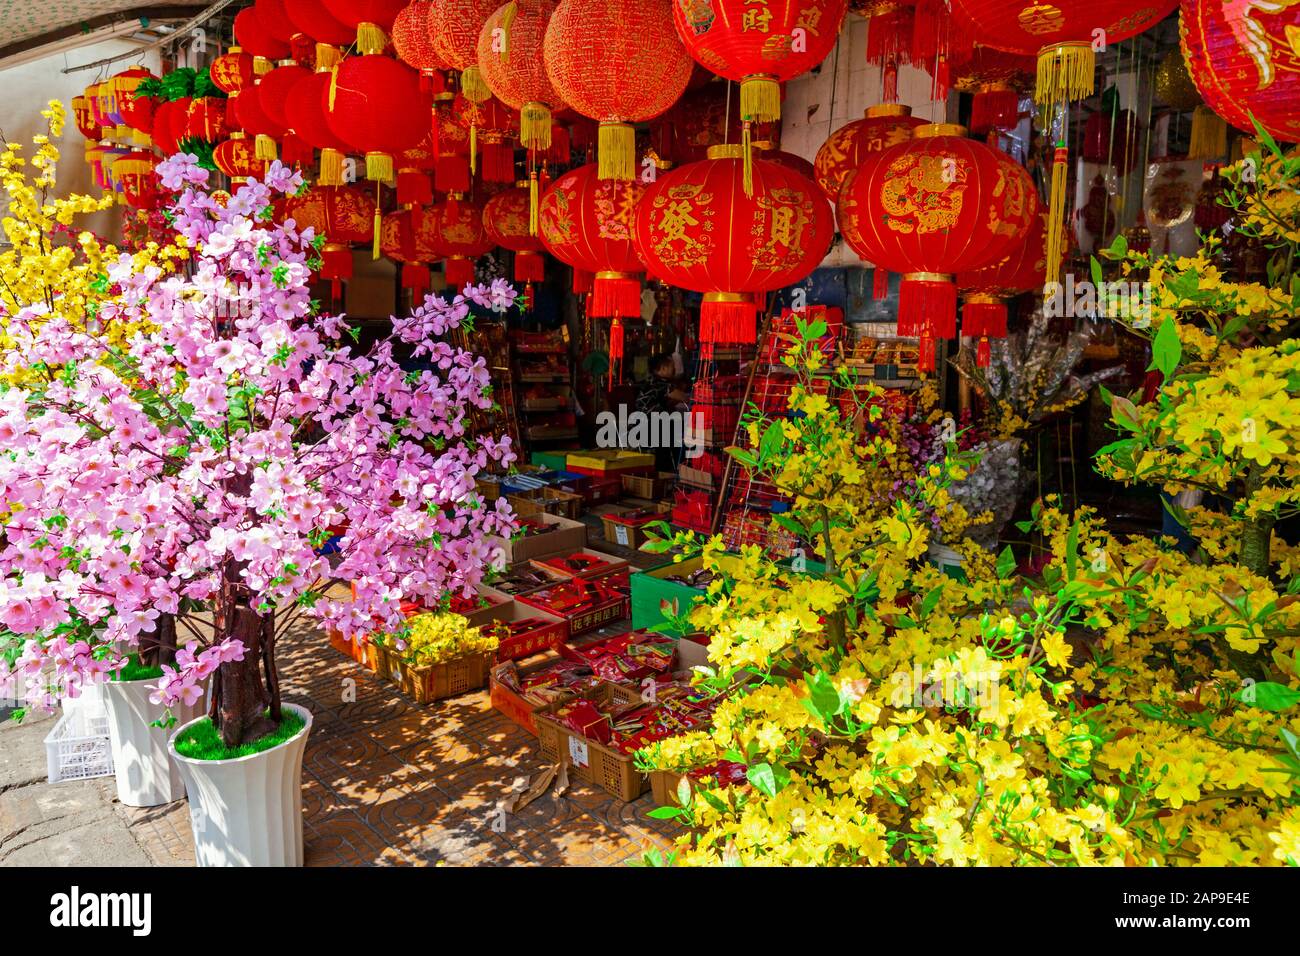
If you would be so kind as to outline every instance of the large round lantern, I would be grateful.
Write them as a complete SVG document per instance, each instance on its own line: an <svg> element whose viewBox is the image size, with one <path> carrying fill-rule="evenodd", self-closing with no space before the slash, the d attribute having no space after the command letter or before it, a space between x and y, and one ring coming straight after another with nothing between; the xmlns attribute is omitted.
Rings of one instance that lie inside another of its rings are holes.
<svg viewBox="0 0 1300 956"><path fill-rule="evenodd" d="M277 41L287 44L292 58L306 61L310 59L313 38L297 28L287 15L285 0L255 0L253 7L262 26L268 35Z"/></svg>
<svg viewBox="0 0 1300 956"><path fill-rule="evenodd" d="M114 182L120 185L126 204L134 208L142 209L155 207L161 195L158 179L154 171L158 160L150 151L132 151L116 158L112 164L112 177Z"/></svg>
<svg viewBox="0 0 1300 956"><path fill-rule="evenodd" d="M285 102L285 112L298 136L311 148L320 150L318 183L327 186L343 185L343 159L350 146L332 132L325 114L325 105L332 76L330 67L321 65L318 60L317 72L292 87Z"/></svg>
<svg viewBox="0 0 1300 956"><path fill-rule="evenodd" d="M869 107L862 118L848 123L832 133L818 150L814 162L816 180L827 199L833 202L838 200L841 187L846 177L860 166L869 154L909 140L914 129L927 122L911 115L911 107L899 104L887 103Z"/></svg>
<svg viewBox="0 0 1300 956"><path fill-rule="evenodd" d="M445 258L445 276L449 285L457 289L475 281L475 260L490 251L494 245L483 224L483 204L459 198L454 195L436 204L423 217L430 221L437 255Z"/></svg>
<svg viewBox="0 0 1300 956"><path fill-rule="evenodd" d="M476 62L478 38L486 21L500 4L499 0L430 0L427 21L428 34L436 53L449 68L461 71L460 86L465 95L476 102L481 102L490 97L491 93Z"/></svg>
<svg viewBox="0 0 1300 956"><path fill-rule="evenodd" d="M366 155L367 179L392 183L394 176L393 156L420 143L428 131L431 102L429 94L422 90L418 74L400 62L381 55L363 55L345 58L337 69L333 83L325 95L325 111L328 124L335 135Z"/></svg>
<svg viewBox="0 0 1300 956"><path fill-rule="evenodd" d="M267 165L265 161L257 158L254 143L241 131L231 132L230 138L218 143L213 152L213 162L220 171L233 179L239 180L260 177L264 174Z"/></svg>
<svg viewBox="0 0 1300 956"><path fill-rule="evenodd" d="M1181 46L1191 77L1208 107L1239 129L1253 134L1252 116L1272 137L1285 142L1300 142L1300 21L1300 6L1293 2L1240 4L1222 0L1182 0L1180 27Z"/></svg>
<svg viewBox="0 0 1300 956"><path fill-rule="evenodd" d="M740 83L740 115L743 122L770 122L780 118L781 82L789 80L819 65L834 47L846 12L845 0L721 0L706 2L675 0L673 10L677 32L693 59L721 76Z"/></svg>
<svg viewBox="0 0 1300 956"><path fill-rule="evenodd" d="M372 243L375 235L374 226L376 207L373 199L363 187L356 185L341 186L315 186L302 195L290 198L289 213L301 230L311 226L325 240L321 250L321 278L331 281L333 298L339 298L341 280L349 279L353 273L351 245Z"/></svg>
<svg viewBox="0 0 1300 956"><path fill-rule="evenodd" d="M1037 193L1027 173L1003 153L965 137L965 128L951 124L928 124L916 128L910 141L873 154L845 180L837 206L841 236L862 259L902 275L898 314L899 335L921 339L919 367L925 372L934 369L934 337L953 338L956 333L956 287L953 274L982 267L1004 256L1025 233L1038 213Z"/></svg>
<svg viewBox="0 0 1300 956"><path fill-rule="evenodd" d="M117 115L121 124L143 133L148 133L152 126L152 112L156 104L155 98L148 96L135 96L140 84L155 78L150 70L142 66L137 66L121 72L112 77L109 81L113 88Z"/></svg>
<svg viewBox="0 0 1300 956"><path fill-rule="evenodd" d="M745 192L745 150L738 144L710 147L708 159L669 171L649 185L635 212L636 249L652 274L672 284L705 294L701 309L700 342L709 350L714 343L754 343L757 295L787 286L808 276L828 252L835 231L830 209L816 184L797 172L755 156L751 168L752 190Z"/></svg>
<svg viewBox="0 0 1300 956"><path fill-rule="evenodd" d="M283 144L283 158L286 163L310 162L312 157L311 147L296 131L295 123L288 108L289 99L296 87L312 78L313 72L295 63L289 62L279 66L263 77L255 88L259 106L276 127L285 130L279 141Z"/></svg>
<svg viewBox="0 0 1300 956"><path fill-rule="evenodd" d="M401 265L401 282L403 288L411 289L414 302L419 303L431 286L430 264L441 258L437 243L434 217L427 214L417 214L417 209L409 208L386 214L382 219L380 243L383 254Z"/></svg>
<svg viewBox="0 0 1300 956"><path fill-rule="evenodd" d="M520 186L502 191L489 199L483 209L483 224L489 238L497 245L513 252L515 263L514 278L521 282L541 282L544 278L543 244L530 227L530 197L528 189Z"/></svg>
<svg viewBox="0 0 1300 956"><path fill-rule="evenodd" d="M233 111L234 126L255 137L255 148L258 158L268 161L274 160L277 156L277 142L285 135L285 128L274 121L262 106L258 86L244 91L229 101L228 111Z"/></svg>
<svg viewBox="0 0 1300 956"><path fill-rule="evenodd" d="M72 97L71 102L75 125L82 136L89 140L98 140L101 136L101 131L93 116L93 111L89 105L87 97L82 95Z"/></svg>
<svg viewBox="0 0 1300 956"><path fill-rule="evenodd" d="M978 367L988 367L991 356L990 338L1005 338L1007 334L1007 299L1044 287L1046 266L1046 215L1041 213L1034 218L1022 241L1018 241L1004 257L979 269L957 274L956 281L963 297L961 335L979 339L976 363Z"/></svg>
<svg viewBox="0 0 1300 956"><path fill-rule="evenodd" d="M321 44L337 46L345 46L351 43L355 35L355 29L337 19L330 13L321 0L283 0L286 14L294 28ZM322 65L317 61L317 69Z"/></svg>
<svg viewBox="0 0 1300 956"><path fill-rule="evenodd" d="M552 111L562 109L564 103L548 77L542 54L543 41L549 21L556 7L555 0L511 0L489 16L480 33L477 44L477 60L483 79L496 98L521 114L521 144L529 150L548 150L551 144Z"/></svg>
<svg viewBox="0 0 1300 956"><path fill-rule="evenodd" d="M444 86L441 72L448 67L437 54L427 29L428 11L431 0L413 0L397 14L392 25L392 38L394 50L398 57L409 66L420 72L425 88L439 92Z"/></svg>
<svg viewBox="0 0 1300 956"><path fill-rule="evenodd" d="M234 45L225 53L215 58L209 68L209 75L213 85L228 95L237 94L252 87L257 77L254 57L240 47Z"/></svg>
<svg viewBox="0 0 1300 956"><path fill-rule="evenodd" d="M152 134L153 141L166 156L180 151L180 139L184 137L191 97L182 97L175 100L165 101L155 110Z"/></svg>
<svg viewBox="0 0 1300 956"><path fill-rule="evenodd" d="M493 96L481 102L475 102L462 94L457 94L452 104L451 113L460 132L450 134L450 139L444 144L447 155L457 157L457 161L440 173L440 187L442 191L463 191L468 189L468 175L479 170L485 182L512 183L515 179L515 141L520 135L520 114ZM465 185L457 185L463 179Z"/></svg>
<svg viewBox="0 0 1300 956"><path fill-rule="evenodd" d="M269 61L283 60L291 55L289 44L274 37L267 31L254 6L242 8L235 16L233 24L234 36L239 46L255 57L259 57Z"/></svg>
<svg viewBox="0 0 1300 956"><path fill-rule="evenodd" d="M219 97L210 96L193 99L188 106L181 139L197 139L207 143L216 143L226 138L230 132L227 117L227 100Z"/></svg>
<svg viewBox="0 0 1300 956"><path fill-rule="evenodd" d="M394 19L406 4L407 0L323 0L326 8L335 19L356 29L357 49L364 54L378 54L383 52L388 42L387 31L391 29Z"/></svg>
<svg viewBox="0 0 1300 956"><path fill-rule="evenodd" d="M598 156L600 178L630 180L636 176L634 123L650 120L667 111L683 94L692 74L692 62L670 23L671 0L561 0L548 26L543 48L546 70L559 96L577 112L599 121Z"/></svg>

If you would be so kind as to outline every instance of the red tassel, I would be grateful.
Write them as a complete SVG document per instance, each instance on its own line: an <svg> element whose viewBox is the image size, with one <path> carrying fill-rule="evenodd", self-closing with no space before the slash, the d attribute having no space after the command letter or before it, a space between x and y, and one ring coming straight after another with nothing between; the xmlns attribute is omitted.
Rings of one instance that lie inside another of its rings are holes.
<svg viewBox="0 0 1300 956"><path fill-rule="evenodd" d="M402 288L411 289L413 294L413 304L420 305L431 285L431 277L429 267L423 264L413 263L403 263L401 271Z"/></svg>
<svg viewBox="0 0 1300 956"><path fill-rule="evenodd" d="M396 178L397 200L400 205L423 205L433 203L433 187L429 174L413 169L398 170Z"/></svg>
<svg viewBox="0 0 1300 956"><path fill-rule="evenodd" d="M641 313L641 285L639 279L631 275L597 273L594 280L592 297L587 313L596 318L619 317L639 317Z"/></svg>
<svg viewBox="0 0 1300 956"><path fill-rule="evenodd" d="M481 148L482 177L485 182L512 183L515 181L515 154L513 146L508 143L486 143Z"/></svg>
<svg viewBox="0 0 1300 956"><path fill-rule="evenodd" d="M741 301L721 300L712 300L706 296L701 306L701 320L700 339L702 343L753 344L756 340L756 314L757 308L752 299L747 298Z"/></svg>
<svg viewBox="0 0 1300 956"><path fill-rule="evenodd" d="M982 336L977 347L977 351L976 366L982 368L986 368L990 366L991 362L991 345L987 336Z"/></svg>
<svg viewBox="0 0 1300 956"><path fill-rule="evenodd" d="M574 267L572 287L574 294L581 295L591 293L594 281L594 273Z"/></svg>
<svg viewBox="0 0 1300 956"><path fill-rule="evenodd" d="M551 146L547 154L547 161L561 165L568 165L571 161L570 153L571 149L571 138L567 128L558 124L553 124L551 132Z"/></svg>
<svg viewBox="0 0 1300 956"><path fill-rule="evenodd" d="M470 173L468 160L466 156L450 155L452 156L440 157L437 161L435 172L435 187L438 192L466 192L470 187Z"/></svg>
<svg viewBox="0 0 1300 956"><path fill-rule="evenodd" d="M1007 309L1005 303L999 300L982 299L974 301L967 300L962 309L962 335L969 337L985 336L1003 339L1007 334Z"/></svg>
<svg viewBox="0 0 1300 956"><path fill-rule="evenodd" d="M918 364L918 371L924 373L933 372L935 368L935 341L931 330L928 326L921 331L919 339Z"/></svg>
<svg viewBox="0 0 1300 956"><path fill-rule="evenodd" d="M952 338L956 336L956 287L950 278L932 278L935 274L905 274L901 283L898 316L898 335L905 337L915 337L920 335L923 329L933 337Z"/></svg>
<svg viewBox="0 0 1300 956"><path fill-rule="evenodd" d="M323 279L336 281L350 279L353 274L353 260L351 247L336 243L326 243L321 250L321 265L320 274Z"/></svg>
<svg viewBox="0 0 1300 956"><path fill-rule="evenodd" d="M972 102L971 118L969 126L970 132L977 135L982 135L994 130L1007 130L1015 127L1018 121L1019 95L1014 89L989 89L975 93Z"/></svg>
<svg viewBox="0 0 1300 956"><path fill-rule="evenodd" d="M877 266L873 271L872 299L877 300L885 300L888 296L888 284L889 274L887 270Z"/></svg>
<svg viewBox="0 0 1300 956"><path fill-rule="evenodd" d="M611 383L616 378L618 382L622 383L622 366L625 348L624 335L624 329L620 318L616 316L612 322L609 334L609 350Z"/></svg>
<svg viewBox="0 0 1300 956"><path fill-rule="evenodd" d="M444 266L444 270L447 283L454 289L459 290L465 286L473 283L475 279L475 264L473 260L458 256L447 259Z"/></svg>
<svg viewBox="0 0 1300 956"><path fill-rule="evenodd" d="M515 253L515 280L519 282L540 282L544 280L544 257L539 252L525 251Z"/></svg>

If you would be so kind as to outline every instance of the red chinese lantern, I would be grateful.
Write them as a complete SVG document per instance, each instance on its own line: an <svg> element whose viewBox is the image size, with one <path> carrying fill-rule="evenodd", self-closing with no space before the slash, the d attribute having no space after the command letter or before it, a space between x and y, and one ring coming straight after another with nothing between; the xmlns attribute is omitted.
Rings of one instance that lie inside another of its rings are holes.
<svg viewBox="0 0 1300 956"><path fill-rule="evenodd" d="M259 177L265 174L266 162L257 158L253 141L248 139L242 131L231 132L230 138L218 143L213 152L213 162L221 172L233 179L240 180Z"/></svg>
<svg viewBox="0 0 1300 956"><path fill-rule="evenodd" d="M462 104L472 102L460 94L445 92L434 95L432 132L434 149L436 190L440 192L463 192L469 189L471 178L469 158L472 128L464 124L465 114L459 110Z"/></svg>
<svg viewBox="0 0 1300 956"><path fill-rule="evenodd" d="M366 156L367 179L392 183L394 177L393 156L419 144L427 133L431 106L429 94L422 90L418 74L400 62L382 55L361 55L347 58L338 66L333 83L325 95L325 113L331 132Z"/></svg>
<svg viewBox="0 0 1300 956"><path fill-rule="evenodd" d="M819 149L814 161L815 178L827 199L833 202L838 200L841 187L848 175L859 167L869 154L909 140L913 130L926 122L911 115L911 107L899 104L888 103L870 107L865 111L862 119L850 122L832 133Z"/></svg>
<svg viewBox="0 0 1300 956"><path fill-rule="evenodd" d="M253 7L264 30L270 37L287 45L293 58L297 60L309 61L314 39L297 28L288 16L285 0L255 0Z"/></svg>
<svg viewBox="0 0 1300 956"><path fill-rule="evenodd" d="M555 0L512 0L490 14L481 31L477 43L477 60L483 79L496 98L512 109L520 111L521 144L529 150L548 150L551 144L552 112L564 108L564 103L548 77L542 54L543 41L549 21L556 8Z"/></svg>
<svg viewBox="0 0 1300 956"><path fill-rule="evenodd" d="M475 260L490 251L494 245L483 224L483 205L479 202L462 199L454 195L436 204L423 217L429 221L438 255L446 259L444 270L448 284L457 289L475 281Z"/></svg>
<svg viewBox="0 0 1300 956"><path fill-rule="evenodd" d="M184 134L191 98L183 97L176 100L163 102L155 111L152 135L153 141L166 156L174 154L180 150L179 142Z"/></svg>
<svg viewBox="0 0 1300 956"><path fill-rule="evenodd" d="M234 36L239 46L255 57L259 57L269 61L277 61L290 57L291 51L288 43L275 38L267 31L254 7L250 6L242 9L235 15L233 24Z"/></svg>
<svg viewBox="0 0 1300 956"><path fill-rule="evenodd" d="M544 278L543 242L530 230L530 191L521 184L513 188L504 190L488 200L483 211L483 224L489 238L497 245L514 253L515 265L514 278L521 282L541 282Z"/></svg>
<svg viewBox="0 0 1300 956"><path fill-rule="evenodd" d="M1180 35L1182 51L1195 86L1209 107L1235 127L1253 135L1252 115L1273 138L1285 142L1300 142L1300 21L1300 7L1293 3L1235 3L1228 0L1184 0L1181 4Z"/></svg>
<svg viewBox="0 0 1300 956"><path fill-rule="evenodd" d="M152 114L157 102L154 97L146 96L136 97L136 91L140 84L146 80L156 78L146 67L137 66L115 75L109 82L113 85L117 111L121 124L143 133L148 133L152 127Z"/></svg>
<svg viewBox="0 0 1300 956"><path fill-rule="evenodd" d="M156 206L161 196L158 178L154 172L158 159L153 153L145 151L132 151L113 160L112 167L112 180L120 185L125 202L134 208L151 208Z"/></svg>
<svg viewBox="0 0 1300 956"><path fill-rule="evenodd" d="M355 29L334 17L326 8L322 0L283 0L286 14L294 28L321 44L344 46L351 44L355 36ZM317 62L315 67L320 68L321 64Z"/></svg>
<svg viewBox="0 0 1300 956"><path fill-rule="evenodd" d="M600 179L632 180L636 176L634 123L648 121L667 111L684 93L693 69L691 60L674 30L670 18L671 0L561 0L550 20L543 46L546 70L559 96L576 111L599 122L598 157Z"/></svg>
<svg viewBox="0 0 1300 956"><path fill-rule="evenodd" d="M463 93L472 101L481 102L490 97L491 93L476 62L478 37L488 18L500 4L499 0L430 0L426 25L429 37L436 53L449 68L461 71L460 86Z"/></svg>
<svg viewBox="0 0 1300 956"><path fill-rule="evenodd" d="M437 242L434 216L426 214L417 215L417 209L403 209L383 216L381 228L380 245L385 256L401 264L402 287L412 290L414 302L419 303L432 285L429 265L441 258Z"/></svg>
<svg viewBox="0 0 1300 956"><path fill-rule="evenodd" d="M244 91L230 101L227 109L233 111L235 124L245 132L255 137L255 148L258 158L268 161L274 160L277 156L277 142L285 135L285 128L274 122L262 106L258 85Z"/></svg>
<svg viewBox="0 0 1300 956"><path fill-rule="evenodd" d="M812 272L828 251L835 231L829 207L812 179L756 156L751 160L751 190L745 190L745 150L739 143L712 147L707 160L673 169L648 186L635 212L635 244L638 252L653 274L674 285L705 294L701 310L700 340L708 353L714 343L754 343L757 295L797 282Z"/></svg>
<svg viewBox="0 0 1300 956"><path fill-rule="evenodd" d="M191 101L186 112L186 117L181 138L197 139L207 143L215 143L226 138L230 132L226 117L227 101L218 97L201 97Z"/></svg>
<svg viewBox="0 0 1300 956"><path fill-rule="evenodd" d="M326 8L335 19L356 29L357 48L363 54L381 54L388 44L387 31L391 29L397 15L405 5L408 0L323 0Z"/></svg>
<svg viewBox="0 0 1300 956"><path fill-rule="evenodd" d="M318 181L323 186L339 186L343 184L343 158L350 147L333 133L326 119L325 105L332 76L330 65L322 65L319 55L316 72L289 90L285 105L285 114L290 120L296 134L310 147L321 151Z"/></svg>
<svg viewBox="0 0 1300 956"><path fill-rule="evenodd" d="M909 141L872 154L844 181L837 207L841 236L860 257L882 268L902 274L898 315L899 335L920 337L920 369L934 370L934 337L951 338L956 335L956 273L977 269L1006 255L1038 214L1038 196L1027 173L1003 153L965 137L965 128L951 124L929 124L918 127Z"/></svg>
<svg viewBox="0 0 1300 956"><path fill-rule="evenodd" d="M1017 242L1006 256L979 269L958 274L955 279L964 299L962 311L962 336L979 338L976 363L978 367L988 367L991 355L990 338L1005 338L1007 334L1007 299L1043 287L1046 273L1046 215L1042 213L1034 217L1022 241Z"/></svg>
<svg viewBox="0 0 1300 956"><path fill-rule="evenodd" d="M437 53L427 30L428 11L431 0L413 0L397 14L392 26L392 38L394 49L399 59L420 73L425 87L431 91L439 92L445 87L441 71L448 69Z"/></svg>
<svg viewBox="0 0 1300 956"><path fill-rule="evenodd" d="M449 146L458 161L440 174L440 191L463 191L468 188L468 176L480 167L484 182L511 183L515 181L515 140L520 134L520 114L492 96L479 104L458 93L452 105L452 114L461 130L460 136L454 136ZM456 185L463 177L465 186Z"/></svg>
<svg viewBox="0 0 1300 956"><path fill-rule="evenodd" d="M237 46L233 46L225 53L215 58L209 68L210 79L217 88L228 95L238 94L252 87L257 77L254 56Z"/></svg>
<svg viewBox="0 0 1300 956"><path fill-rule="evenodd" d="M1085 124L1081 154L1085 161L1101 164L1113 164L1121 177L1131 171L1137 159L1139 126L1136 116L1126 108L1112 112L1104 110L1090 114Z"/></svg>
<svg viewBox="0 0 1300 956"><path fill-rule="evenodd" d="M707 0L677 0L672 7L678 34L690 55L703 66L726 78L740 83L739 111L743 123L770 122L780 119L781 84L819 65L835 46L846 11L846 0Z"/></svg>
<svg viewBox="0 0 1300 956"><path fill-rule="evenodd" d="M995 130L1010 130L1019 123L1019 105L1022 93L1033 85L1037 64L1032 56L1009 53L981 45L974 45L954 57L952 86L959 91L973 94L969 129L973 134L984 135Z"/></svg>
<svg viewBox="0 0 1300 956"><path fill-rule="evenodd" d="M100 128L93 118L93 112L88 103L86 95L72 96L71 103L75 124L80 134L88 140L97 141L101 136ZM152 123L149 130L152 131Z"/></svg>
<svg viewBox="0 0 1300 956"><path fill-rule="evenodd" d="M297 86L313 78L315 73L295 63L287 63L276 68L261 79L254 89L261 109L276 127L285 130L279 138L283 146L283 158L286 163L310 163L312 158L311 146L297 133L294 119L288 108L289 99Z"/></svg>
<svg viewBox="0 0 1300 956"><path fill-rule="evenodd" d="M321 278L331 281L332 294L337 300L341 290L340 281L351 278L353 271L351 245L374 243L375 204L365 188L357 185L343 186L316 186L300 196L292 197L289 202L289 213L301 230L311 226L317 235L326 237L321 250Z"/></svg>

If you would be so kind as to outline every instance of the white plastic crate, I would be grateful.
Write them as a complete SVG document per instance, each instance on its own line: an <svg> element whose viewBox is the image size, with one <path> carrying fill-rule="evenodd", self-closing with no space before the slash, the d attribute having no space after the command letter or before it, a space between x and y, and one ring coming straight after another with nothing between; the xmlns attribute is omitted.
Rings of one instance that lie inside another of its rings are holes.
<svg viewBox="0 0 1300 956"><path fill-rule="evenodd" d="M86 779L112 775L114 771L109 736L108 717L101 708L75 707L65 710L45 740L48 778L50 783L76 779Z"/></svg>

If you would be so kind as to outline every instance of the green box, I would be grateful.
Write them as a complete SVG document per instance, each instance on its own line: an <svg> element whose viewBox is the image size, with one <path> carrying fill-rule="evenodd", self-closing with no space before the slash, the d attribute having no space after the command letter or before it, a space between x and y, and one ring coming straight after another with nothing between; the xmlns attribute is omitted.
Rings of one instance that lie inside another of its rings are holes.
<svg viewBox="0 0 1300 956"><path fill-rule="evenodd" d="M664 622L665 616L661 608L661 601L678 601L678 612L684 614L704 597L704 590L689 587L674 581L664 580L670 575L691 573L701 567L702 559L697 557L679 562L671 562L631 574L630 578L631 594L631 617L634 630L649 628ZM663 633L679 637L683 632L670 628Z"/></svg>
<svg viewBox="0 0 1300 956"><path fill-rule="evenodd" d="M557 452L533 451L530 455L530 463L541 466L552 471L565 471L567 452Z"/></svg>

